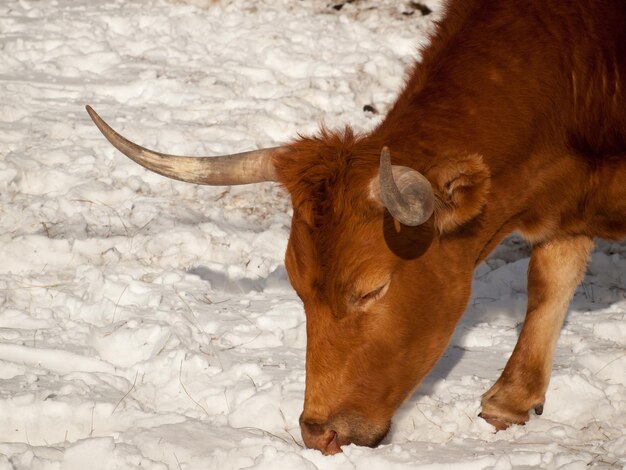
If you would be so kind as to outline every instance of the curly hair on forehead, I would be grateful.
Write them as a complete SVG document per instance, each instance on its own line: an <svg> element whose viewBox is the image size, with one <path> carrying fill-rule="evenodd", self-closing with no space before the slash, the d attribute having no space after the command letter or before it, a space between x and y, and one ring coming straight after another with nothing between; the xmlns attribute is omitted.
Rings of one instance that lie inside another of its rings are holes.
<svg viewBox="0 0 626 470"><path fill-rule="evenodd" d="M375 173L378 163L376 155L377 150L347 125L342 131L331 131L323 126L318 135L311 137L301 137L288 146L289 150L274 161L277 174L281 183L291 195L293 207L311 227L319 227L325 215L332 214L333 218L341 218L345 210L352 210L367 189L367 183Z"/></svg>

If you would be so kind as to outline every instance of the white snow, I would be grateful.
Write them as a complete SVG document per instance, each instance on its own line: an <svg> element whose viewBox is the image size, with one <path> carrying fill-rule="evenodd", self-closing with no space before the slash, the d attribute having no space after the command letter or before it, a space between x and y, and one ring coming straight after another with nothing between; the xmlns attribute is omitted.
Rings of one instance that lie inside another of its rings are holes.
<svg viewBox="0 0 626 470"><path fill-rule="evenodd" d="M515 343L526 304L525 277L529 250L517 237L508 238L476 272L473 299L446 353L415 394L397 413L391 433L378 449L347 446L344 453L331 457L303 448L298 426L304 391L305 320L301 303L287 282L283 258L291 218L288 196L272 183L229 188L186 185L149 173L116 152L97 131L83 109L88 102L121 131L141 144L173 153L212 154L275 145L316 130L322 121L332 129L350 123L358 130L370 129L380 118L362 111L368 103L384 114L400 88L407 65L414 60L442 6L435 0L426 2L435 12L424 18L406 2L364 0L347 4L339 12L326 0L195 0L196 5L154 0L4 0L0 10L0 469L281 469L558 468L562 469L621 468L626 462L626 244L600 242L571 307L556 351L554 370L543 415L499 434L478 417L480 396L495 381Z"/></svg>

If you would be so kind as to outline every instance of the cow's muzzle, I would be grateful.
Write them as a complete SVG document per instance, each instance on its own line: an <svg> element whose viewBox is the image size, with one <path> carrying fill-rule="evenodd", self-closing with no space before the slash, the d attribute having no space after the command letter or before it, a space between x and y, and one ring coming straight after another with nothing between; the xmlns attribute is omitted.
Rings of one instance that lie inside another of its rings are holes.
<svg viewBox="0 0 626 470"><path fill-rule="evenodd" d="M353 443L360 446L375 447L382 441L389 431L390 425L390 421L381 426L369 423L360 417L353 417L337 416L324 422L307 418L304 412L300 417L300 424L302 437L306 447L319 450L326 455L332 455L341 452L341 447Z"/></svg>

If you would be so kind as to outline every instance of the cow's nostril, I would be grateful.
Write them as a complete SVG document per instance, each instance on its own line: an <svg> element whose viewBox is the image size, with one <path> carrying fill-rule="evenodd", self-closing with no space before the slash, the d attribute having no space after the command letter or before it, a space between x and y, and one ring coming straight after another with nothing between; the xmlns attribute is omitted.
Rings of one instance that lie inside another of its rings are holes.
<svg viewBox="0 0 626 470"><path fill-rule="evenodd" d="M329 455L333 455L338 453L341 452L341 448L339 443L338 440L338 436L336 432L335 431L331 431L331 436L332 436L328 442L325 447L324 453Z"/></svg>
<svg viewBox="0 0 626 470"><path fill-rule="evenodd" d="M325 454L335 454L341 452L341 446L350 443L346 440L341 438L328 422L321 423L321 422L305 419L301 417L300 422L303 440L307 447L319 450Z"/></svg>

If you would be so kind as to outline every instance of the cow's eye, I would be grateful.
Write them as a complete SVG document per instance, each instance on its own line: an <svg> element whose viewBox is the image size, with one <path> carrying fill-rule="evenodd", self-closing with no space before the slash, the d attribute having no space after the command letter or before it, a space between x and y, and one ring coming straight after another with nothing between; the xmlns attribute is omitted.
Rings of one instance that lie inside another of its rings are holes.
<svg viewBox="0 0 626 470"><path fill-rule="evenodd" d="M387 291L391 282L387 282L375 289L363 294L356 297L355 302L357 305L362 306L375 300L377 300L383 296Z"/></svg>

